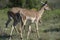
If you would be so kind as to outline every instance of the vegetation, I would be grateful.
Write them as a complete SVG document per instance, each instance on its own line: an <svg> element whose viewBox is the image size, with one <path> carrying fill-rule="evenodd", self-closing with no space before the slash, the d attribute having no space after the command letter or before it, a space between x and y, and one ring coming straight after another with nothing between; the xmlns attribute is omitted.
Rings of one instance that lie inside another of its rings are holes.
<svg viewBox="0 0 60 40"><path fill-rule="evenodd" d="M41 1L45 2L46 0L0 0L0 8L13 7L15 6L25 8L30 8L28 9L34 8L39 9L41 4ZM47 0L50 6L53 8L60 8L60 0Z"/></svg>

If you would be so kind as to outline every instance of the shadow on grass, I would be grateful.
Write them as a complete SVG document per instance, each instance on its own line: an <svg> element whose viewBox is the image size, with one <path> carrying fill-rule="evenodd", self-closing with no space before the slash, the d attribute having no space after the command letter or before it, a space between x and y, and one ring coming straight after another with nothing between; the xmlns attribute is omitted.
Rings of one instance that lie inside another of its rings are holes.
<svg viewBox="0 0 60 40"><path fill-rule="evenodd" d="M55 31L56 32L60 32L60 28L50 28L52 29L47 29L43 31L46 32L54 32Z"/></svg>
<svg viewBox="0 0 60 40"><path fill-rule="evenodd" d="M10 36L11 35L4 34L0 34L0 40L5 40L9 38Z"/></svg>
<svg viewBox="0 0 60 40"><path fill-rule="evenodd" d="M12 39L16 38L20 38L19 37L18 35L14 35L10 36L11 35L6 34L2 34L1 36L0 34L0 40L6 40L10 38L11 37Z"/></svg>
<svg viewBox="0 0 60 40"><path fill-rule="evenodd" d="M0 38L9 38L10 36L11 35L3 34L5 35L0 35Z"/></svg>

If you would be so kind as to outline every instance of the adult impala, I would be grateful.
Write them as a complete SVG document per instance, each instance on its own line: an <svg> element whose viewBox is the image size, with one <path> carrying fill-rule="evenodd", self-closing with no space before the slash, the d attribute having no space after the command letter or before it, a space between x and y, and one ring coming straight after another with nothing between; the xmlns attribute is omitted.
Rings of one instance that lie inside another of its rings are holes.
<svg viewBox="0 0 60 40"><path fill-rule="evenodd" d="M38 11L28 10L20 10L20 14L23 16L21 16L24 24L25 25L27 20L31 20L33 24L34 21L36 25L36 31L38 35L39 38L38 26L39 19L40 21L41 19L41 18L45 10L50 10L49 6L47 5L47 1L40 7L42 8ZM27 36L27 40L31 31L31 25L29 25L29 30Z"/></svg>
<svg viewBox="0 0 60 40"><path fill-rule="evenodd" d="M38 32L38 22L39 22L39 20L41 20L41 18L45 10L50 10L49 6L47 5L47 1L41 6L41 9L39 11L29 10L28 9L23 9L23 8L15 7L10 10L9 10L9 12L8 12L8 17L9 17L9 19L11 19L11 17L14 19L14 18L16 18L15 20L17 19L17 20L21 20L21 23L23 23L23 26L26 25L26 22L27 20L31 20L33 24L34 21L36 25L36 30L39 37L39 32ZM31 30L31 26L29 25L29 31L28 30L27 39L28 39ZM15 24L16 22L14 22L15 26L13 24L12 29L10 34L12 34L12 31L13 31L14 27L17 25ZM10 20L7 21L7 23L6 23L6 27L8 26L9 23L10 23ZM19 15L20 19L17 17L17 18L14 15ZM22 37L22 33L21 33L21 37ZM12 16L9 16L9 15L12 15ZM14 18L13 17L14 16ZM20 28L22 30L22 29ZM22 31L21 31L22 32Z"/></svg>

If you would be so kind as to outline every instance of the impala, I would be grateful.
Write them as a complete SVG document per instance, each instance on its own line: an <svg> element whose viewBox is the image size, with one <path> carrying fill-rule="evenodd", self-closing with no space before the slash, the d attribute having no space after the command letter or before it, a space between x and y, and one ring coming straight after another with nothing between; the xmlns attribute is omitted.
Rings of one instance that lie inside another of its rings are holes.
<svg viewBox="0 0 60 40"><path fill-rule="evenodd" d="M6 24L6 28L10 22L12 17L14 19L14 21L11 32L10 34L12 35L12 33L14 28L16 29L15 26L16 26L16 24L20 21L21 22L21 26L23 24L24 27L26 25L27 20L31 20L33 24L35 22L36 25L36 31L39 38L39 32L38 32L38 22L39 22L39 20L41 20L41 18L45 10L50 10L49 6L47 5L47 1L41 6L41 9L39 11L29 10L28 9L23 9L24 8L14 7L11 10L9 10L9 12L8 12L8 17L9 18ZM29 25L29 30L27 35L27 39L28 39L31 31L31 25ZM21 38L22 38L22 28L20 28L21 29ZM16 22L15 20L17 20ZM14 15L16 15L14 16ZM15 16L17 16L15 17Z"/></svg>
<svg viewBox="0 0 60 40"><path fill-rule="evenodd" d="M26 25L26 22L27 20L31 20L33 24L34 21L36 25L36 31L39 38L38 26L39 19L40 21L41 19L41 18L45 10L50 10L49 6L47 5L47 1L40 7L42 8L38 11L28 10L20 10L20 13L22 16L21 15L24 25ZM29 25L29 30L27 35L27 39L28 39L31 31L31 25Z"/></svg>

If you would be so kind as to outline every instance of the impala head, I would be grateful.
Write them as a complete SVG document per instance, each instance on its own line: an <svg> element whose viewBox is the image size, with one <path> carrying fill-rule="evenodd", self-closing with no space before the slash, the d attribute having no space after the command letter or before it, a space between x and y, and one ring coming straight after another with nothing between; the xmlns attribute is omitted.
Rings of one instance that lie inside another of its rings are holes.
<svg viewBox="0 0 60 40"><path fill-rule="evenodd" d="M51 10L48 5L47 2L47 1L44 3L43 3L42 7L46 10Z"/></svg>

